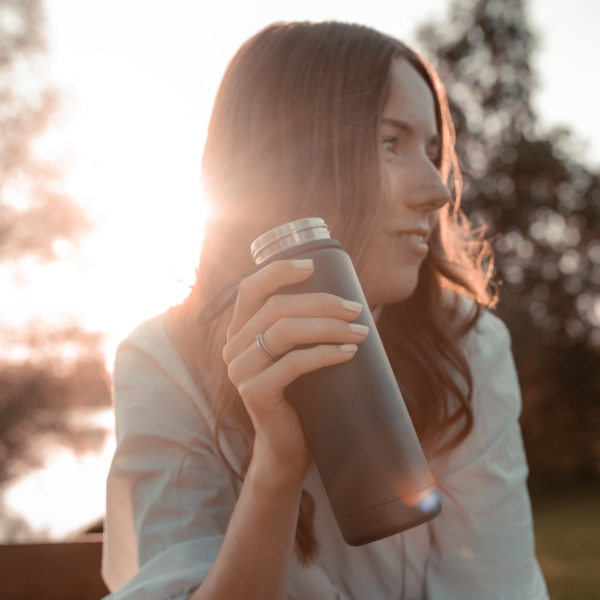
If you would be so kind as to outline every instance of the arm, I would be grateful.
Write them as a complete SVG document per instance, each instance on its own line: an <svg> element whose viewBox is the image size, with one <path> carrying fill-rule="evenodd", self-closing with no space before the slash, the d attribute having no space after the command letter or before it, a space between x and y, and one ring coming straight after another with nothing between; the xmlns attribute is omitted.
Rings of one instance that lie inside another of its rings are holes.
<svg viewBox="0 0 600 600"><path fill-rule="evenodd" d="M312 460L296 411L283 398L283 389L301 374L351 359L367 331L353 329L349 322L357 316L361 307L327 294L305 294L293 296L273 296L279 287L303 281L312 275L312 261L280 261L266 267L242 282L223 354L231 380L237 388L253 421L256 434L252 461L222 547L213 567L202 585L193 596L193 600L216 600L243 597L248 600L269 598L274 600L286 598L302 483ZM275 363L255 344L255 337L262 332L268 348L277 355L286 355ZM293 350L299 344L317 344L331 342L307 349Z"/></svg>
<svg viewBox="0 0 600 600"><path fill-rule="evenodd" d="M115 600L128 600L141 597L151 600L187 598L206 576L220 549L239 491L239 486L216 451L213 432L205 422L199 405L208 405L200 395L194 399L181 387L181 380L187 376L184 365L178 362L177 351L169 345L169 340L155 323L134 343L122 343L117 353L114 376L117 447L108 476L103 575ZM163 370L163 365L169 365L168 371ZM191 445L201 431L200 437Z"/></svg>
<svg viewBox="0 0 600 600"><path fill-rule="evenodd" d="M302 479L277 480L264 474L253 460L227 530L223 544L216 561L202 585L192 597L193 600L208 598L285 598L287 594L287 584L292 555L302 483Z"/></svg>
<svg viewBox="0 0 600 600"><path fill-rule="evenodd" d="M104 576L116 600L144 597L153 600L168 598L187 598L211 572L201 589L210 591L211 581L225 582L224 592L231 598L246 597L245 591L279 575L274 584L285 590L293 545L302 480L283 481L279 490L270 479L262 481L254 460L236 504L237 484L216 451L214 436L193 403L152 358L131 344L122 344L118 352L115 373L115 387L118 445L109 476L106 531L107 560L104 566ZM201 435L190 451L190 445L200 430ZM278 597L267 590L265 598ZM232 559L228 567L223 557Z"/></svg>
<svg viewBox="0 0 600 600"><path fill-rule="evenodd" d="M115 364L114 381L117 445L107 482L107 509L105 532L103 575L116 600L144 597L148 600L185 597L195 590L211 568L222 544L241 486L228 469L217 450L213 430L205 420L211 405L194 383L167 335L160 318L145 324L119 346ZM244 450L237 446L235 437L228 436L221 442L226 454L236 467Z"/></svg>
<svg viewBox="0 0 600 600"><path fill-rule="evenodd" d="M254 422L256 432L253 459L242 490L218 454L212 430L205 421L211 409L192 381L159 322L140 328L119 349L115 366L115 409L117 424L117 448L107 483L107 517L103 574L115 600L127 600L143 596L149 600L200 598L206 600L237 597L278 599L286 597L301 488L311 457L295 411L282 397L284 387L302 373L350 359L367 332L357 333L348 327L361 306L347 307L340 298L323 294L278 297L273 295L279 286L305 280L313 270L298 270L288 261L269 265L240 291L224 354L232 381L238 388ZM329 582L316 568L303 569L302 582L315 598L333 597ZM316 344L323 341L350 345L345 350L334 344L290 352L275 364L255 345L255 337L262 330L269 349L281 355L299 344ZM235 441L226 435L227 448L236 456Z"/></svg>
<svg viewBox="0 0 600 600"><path fill-rule="evenodd" d="M480 318L479 330L467 349L474 381L473 395L474 427L467 439L442 462L437 463L436 473L442 483L443 513L429 525L435 542L428 566L427 581L428 597L434 600L547 600L546 587L536 560L531 509L526 484L528 471L518 421L521 404L519 385L510 347L510 338L505 325L489 313Z"/></svg>

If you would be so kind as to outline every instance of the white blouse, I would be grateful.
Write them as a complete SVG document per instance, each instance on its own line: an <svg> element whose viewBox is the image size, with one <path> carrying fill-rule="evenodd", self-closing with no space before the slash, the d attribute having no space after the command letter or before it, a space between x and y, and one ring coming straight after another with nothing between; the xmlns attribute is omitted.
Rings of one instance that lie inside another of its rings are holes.
<svg viewBox="0 0 600 600"><path fill-rule="evenodd" d="M507 328L498 318L485 311L463 344L475 380L472 401L475 425L466 440L444 459L429 463L437 478L443 482L441 515L429 523L400 534L357 548L344 544L314 464L304 484L316 502L315 529L321 546L316 563L306 569L293 558L288 587L288 600L548 600L546 586L535 556L531 509L526 484L528 471L518 422L521 399ZM184 600L201 584L217 556L241 487L217 452L207 397L211 392L207 376L206 390L199 390L167 333L168 316L160 315L136 328L118 349L114 375L117 446L108 478L103 575L113 600ZM238 469L244 452L239 436L227 435L221 446L232 465Z"/></svg>

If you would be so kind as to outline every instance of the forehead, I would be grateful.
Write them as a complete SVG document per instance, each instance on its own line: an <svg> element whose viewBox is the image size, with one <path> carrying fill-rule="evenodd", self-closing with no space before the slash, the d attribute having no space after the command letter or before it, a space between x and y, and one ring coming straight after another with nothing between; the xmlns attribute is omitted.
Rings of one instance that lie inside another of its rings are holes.
<svg viewBox="0 0 600 600"><path fill-rule="evenodd" d="M391 118L404 121L409 121L414 128L419 130L424 134L430 136L438 133L433 93L420 73L403 57L395 57L392 62L390 69L390 92L383 113L383 117Z"/></svg>

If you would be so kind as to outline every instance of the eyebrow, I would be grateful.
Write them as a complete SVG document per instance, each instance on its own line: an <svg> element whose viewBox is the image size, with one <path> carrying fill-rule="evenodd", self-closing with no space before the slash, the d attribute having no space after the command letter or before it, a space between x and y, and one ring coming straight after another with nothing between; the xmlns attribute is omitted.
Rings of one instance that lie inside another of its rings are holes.
<svg viewBox="0 0 600 600"><path fill-rule="evenodd" d="M392 126L398 130L402 131L410 135L414 135L415 131L414 127L408 122L389 117L384 117L381 121L381 125L388 125ZM438 134L434 134L429 141L427 145L435 145L438 150L441 146L441 142L440 138Z"/></svg>

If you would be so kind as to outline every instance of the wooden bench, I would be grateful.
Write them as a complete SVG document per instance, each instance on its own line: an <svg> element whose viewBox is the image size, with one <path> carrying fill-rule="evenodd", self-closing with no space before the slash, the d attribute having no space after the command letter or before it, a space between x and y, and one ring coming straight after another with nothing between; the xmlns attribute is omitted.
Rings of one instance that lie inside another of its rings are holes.
<svg viewBox="0 0 600 600"><path fill-rule="evenodd" d="M109 593L100 575L102 551L102 533L84 534L75 541L63 543L22 544L0 545L0 599L5 600L99 600Z"/></svg>

